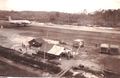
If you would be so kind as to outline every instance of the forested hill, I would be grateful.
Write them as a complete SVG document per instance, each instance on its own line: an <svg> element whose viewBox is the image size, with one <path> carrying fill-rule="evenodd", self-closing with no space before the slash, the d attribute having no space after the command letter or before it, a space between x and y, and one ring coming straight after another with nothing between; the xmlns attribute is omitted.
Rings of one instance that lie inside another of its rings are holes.
<svg viewBox="0 0 120 78"><path fill-rule="evenodd" d="M79 26L83 25L90 26L92 25L97 26L109 26L116 27L120 26L120 9L111 9L107 10L100 10L96 11L93 13L87 13L85 12L74 14L59 12L52 12L36 11L2 11L1 9L0 14L0 20L7 20L7 17L10 16L13 18L11 19L27 19L33 21L43 22L50 23L63 24L77 25Z"/></svg>

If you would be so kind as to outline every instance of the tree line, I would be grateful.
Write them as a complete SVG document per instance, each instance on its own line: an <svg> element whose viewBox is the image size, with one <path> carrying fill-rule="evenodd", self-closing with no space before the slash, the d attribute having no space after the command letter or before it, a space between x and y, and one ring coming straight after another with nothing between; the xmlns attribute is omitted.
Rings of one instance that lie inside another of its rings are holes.
<svg viewBox="0 0 120 78"><path fill-rule="evenodd" d="M33 21L48 23L63 24L76 25L81 26L85 25L86 26L105 26L116 27L120 26L120 9L110 9L106 10L98 10L92 13L83 12L74 14L69 13L57 12L53 12L37 11L5 11L1 10L0 13L0 20L7 20L7 17L10 16L13 18L11 19L27 19Z"/></svg>

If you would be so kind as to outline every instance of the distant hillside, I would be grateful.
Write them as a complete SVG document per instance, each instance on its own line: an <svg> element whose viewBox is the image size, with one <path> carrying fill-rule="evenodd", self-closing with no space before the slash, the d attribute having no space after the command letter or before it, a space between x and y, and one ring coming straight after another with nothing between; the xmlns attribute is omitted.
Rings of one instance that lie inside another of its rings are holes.
<svg viewBox="0 0 120 78"><path fill-rule="evenodd" d="M116 27L120 26L120 9L114 10L116 9L110 9L108 10L100 10L96 11L93 13L87 13L85 12L77 14L64 13L60 12L52 12L36 11L0 11L0 20L7 20L7 17L10 16L13 18L11 19L27 19L32 21L45 22L49 22L59 24L69 24L81 26L82 25L91 26L95 25L93 26L109 26Z"/></svg>

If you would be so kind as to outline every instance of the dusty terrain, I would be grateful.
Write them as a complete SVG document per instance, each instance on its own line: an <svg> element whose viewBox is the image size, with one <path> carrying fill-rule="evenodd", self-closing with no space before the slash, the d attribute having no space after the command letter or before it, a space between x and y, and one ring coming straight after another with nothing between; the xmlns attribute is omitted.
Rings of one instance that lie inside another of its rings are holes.
<svg viewBox="0 0 120 78"><path fill-rule="evenodd" d="M0 29L0 45L10 48L15 45L21 43L21 42L26 40L23 40L29 37L46 37L51 39L62 40L67 41L65 42L70 42L74 40L75 39L84 39L85 41L85 47L80 49L79 51L79 55L78 55L73 59L69 60L63 59L61 61L63 64L60 66L62 67L76 65L81 64L92 69L101 70L108 70L112 72L112 74L109 74L109 75L105 77L110 78L119 78L120 74L120 68L119 70L120 62L120 56L118 55L114 55L100 54L99 51L99 47L94 46L97 44L99 45L101 43L111 43L120 45L120 40L119 42L120 36L120 32L113 29L91 29L93 28L82 29L78 30L80 29L78 28L74 30L69 29L69 26L67 29L66 27L62 29L60 28L48 26L48 27L39 25L39 26L32 25L28 27L22 27L6 28ZM116 75L113 74L114 72Z"/></svg>

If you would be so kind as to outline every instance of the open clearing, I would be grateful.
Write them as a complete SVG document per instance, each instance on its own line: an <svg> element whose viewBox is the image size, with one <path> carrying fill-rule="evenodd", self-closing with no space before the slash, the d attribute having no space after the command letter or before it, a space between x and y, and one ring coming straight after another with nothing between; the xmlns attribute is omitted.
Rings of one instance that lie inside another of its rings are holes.
<svg viewBox="0 0 120 78"><path fill-rule="evenodd" d="M0 45L10 48L15 45L20 43L19 40L26 41L23 39L27 39L29 37L33 37L37 38L46 37L51 39L62 40L67 41L65 42L70 42L76 39L84 39L85 41L85 47L79 50L79 55L73 60L62 60L63 62L61 63L66 63L67 65L66 61L70 61L67 63L72 64L75 62L86 65L92 67L92 65L97 67L98 68L103 69L112 71L112 72L117 74L120 75L120 68L119 70L120 62L120 57L118 54L117 56L115 55L111 56L113 55L100 54L99 51L99 49L95 47L95 44L108 43L116 44L120 45L120 32L118 31L113 30L111 33L112 30L104 29L100 30L103 31L107 31L107 34L106 32L84 31L85 30L71 30L59 28L49 27L39 26L31 25L33 26L25 27L21 27L7 28L0 29ZM112 77L107 77L110 78L116 78L113 76L114 77L110 76ZM110 31L111 32L109 34L108 31ZM86 50L87 50L87 52L83 52Z"/></svg>

